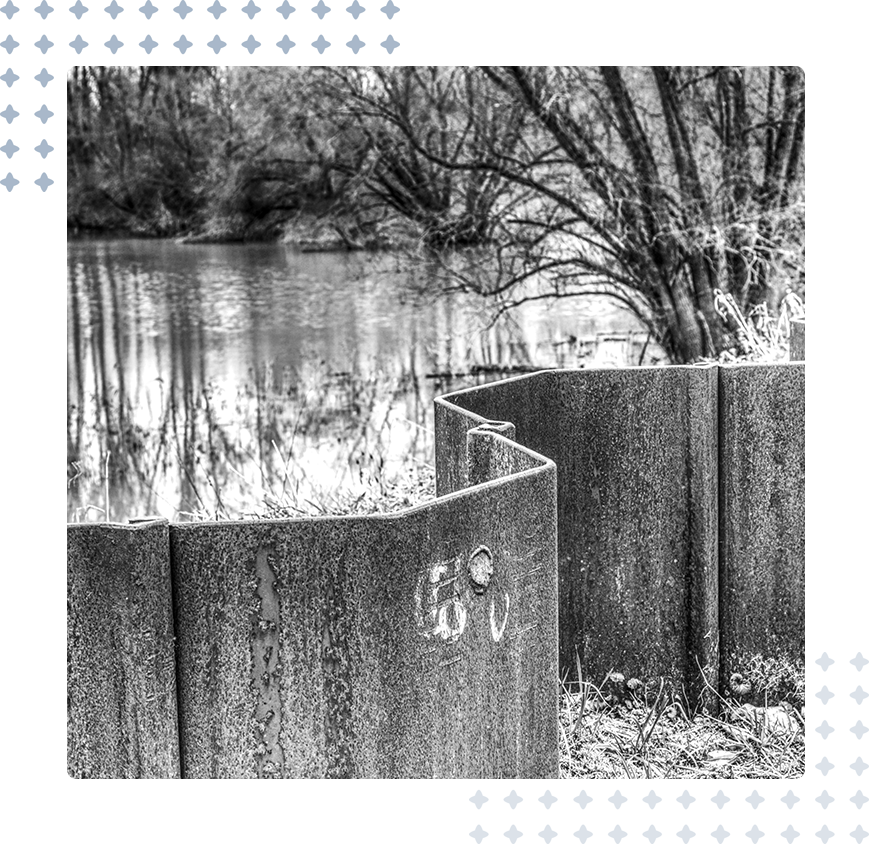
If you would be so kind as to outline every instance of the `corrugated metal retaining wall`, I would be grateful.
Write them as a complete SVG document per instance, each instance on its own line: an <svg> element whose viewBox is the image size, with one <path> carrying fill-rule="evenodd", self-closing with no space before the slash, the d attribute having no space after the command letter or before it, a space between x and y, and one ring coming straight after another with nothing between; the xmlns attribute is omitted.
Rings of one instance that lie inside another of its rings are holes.
<svg viewBox="0 0 869 844"><path fill-rule="evenodd" d="M491 430L469 431L472 486L400 514L384 516L136 526L72 525L68 528L69 657L68 768L72 776L306 777L557 777L557 684L556 486L554 465Z"/></svg>
<svg viewBox="0 0 869 844"><path fill-rule="evenodd" d="M487 419L512 422L517 441L552 459L558 468L560 672L575 676L575 652L579 653L585 678L600 683L610 669L648 681L667 676L697 702L706 682L716 689L752 655L783 657L804 663L804 363L790 364L548 371L453 393L436 400L436 454L438 494L446 493L465 484L465 430Z"/></svg>
<svg viewBox="0 0 869 844"><path fill-rule="evenodd" d="M557 674L572 674L578 650L585 677L599 683L610 669L651 681L668 677L697 702L707 681L714 689L755 654L804 662L804 363L767 366L641 368L542 372L444 396L435 405L438 498L422 507L387 516L134 526L72 525L68 527L68 767L73 776L300 777L548 777L557 775Z"/></svg>

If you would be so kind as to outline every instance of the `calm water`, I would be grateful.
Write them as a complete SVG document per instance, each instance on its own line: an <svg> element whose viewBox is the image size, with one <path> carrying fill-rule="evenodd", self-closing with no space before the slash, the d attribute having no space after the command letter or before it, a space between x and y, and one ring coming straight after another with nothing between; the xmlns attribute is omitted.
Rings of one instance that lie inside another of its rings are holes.
<svg viewBox="0 0 869 844"><path fill-rule="evenodd" d="M495 377L508 368L636 364L648 336L629 314L596 300L565 300L550 306L532 302L493 322L495 304L470 295L431 293L436 283L426 269L411 269L394 256L325 253L305 255L279 245L187 245L151 240L86 240L68 246L68 519L104 520L156 514L171 518L310 513L364 508L402 484L410 490L433 460L432 399L436 394ZM654 362L654 348L648 348L644 362Z"/></svg>

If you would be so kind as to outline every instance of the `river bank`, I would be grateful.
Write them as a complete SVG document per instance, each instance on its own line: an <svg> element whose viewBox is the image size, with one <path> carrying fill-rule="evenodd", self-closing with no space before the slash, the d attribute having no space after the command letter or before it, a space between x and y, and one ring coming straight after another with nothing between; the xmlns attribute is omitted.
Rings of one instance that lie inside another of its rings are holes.
<svg viewBox="0 0 869 844"><path fill-rule="evenodd" d="M303 252L383 252L414 249L418 241L398 223L361 226L352 220L330 215L322 216L305 212L291 215L273 214L262 220L253 220L236 216L210 218L201 225L187 227L167 215L143 220L133 217L123 223L116 220L84 220L73 218L67 220L67 241L102 239L103 240L138 239L171 240L180 244L270 243L289 246Z"/></svg>

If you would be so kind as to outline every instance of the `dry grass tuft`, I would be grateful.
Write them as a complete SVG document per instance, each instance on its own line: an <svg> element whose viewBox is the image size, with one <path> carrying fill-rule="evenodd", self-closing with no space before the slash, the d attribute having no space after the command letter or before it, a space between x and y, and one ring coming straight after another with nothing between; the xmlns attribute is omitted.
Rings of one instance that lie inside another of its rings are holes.
<svg viewBox="0 0 869 844"><path fill-rule="evenodd" d="M284 497L283 501L266 498L263 507L253 518L292 518L300 516L339 516L385 514L407 509L435 498L435 468L427 463L414 462L403 475L397 478L383 480L376 484L370 482L361 493L348 493L340 489L320 490L319 494L310 496L302 502Z"/></svg>
<svg viewBox="0 0 869 844"><path fill-rule="evenodd" d="M801 777L805 770L805 726L803 715L785 696L799 702L798 692L793 691L796 676L803 674L781 660L756 657L750 663L756 690L764 686L759 678L766 679L766 705L760 706L719 697L720 715L716 717L705 713L692 714L661 684L656 694L644 693L641 683L610 674L599 687L581 680L562 689L560 717L560 772L562 778L607 778L776 779ZM788 694L773 701L768 694L774 688Z"/></svg>
<svg viewBox="0 0 869 844"><path fill-rule="evenodd" d="M725 695L728 699L733 698L739 704L751 704L764 707L783 702L800 711L805 705L805 675L803 667L779 657L763 657L755 655L744 661L740 672L731 676L728 691Z"/></svg>
<svg viewBox="0 0 869 844"><path fill-rule="evenodd" d="M714 295L714 306L724 324L736 339L736 348L722 353L717 360L721 363L746 362L759 363L774 363L788 360L792 320L805 318L805 307L801 298L788 288L780 304L778 318L772 318L766 304L755 305L745 314L732 295L716 289Z"/></svg>

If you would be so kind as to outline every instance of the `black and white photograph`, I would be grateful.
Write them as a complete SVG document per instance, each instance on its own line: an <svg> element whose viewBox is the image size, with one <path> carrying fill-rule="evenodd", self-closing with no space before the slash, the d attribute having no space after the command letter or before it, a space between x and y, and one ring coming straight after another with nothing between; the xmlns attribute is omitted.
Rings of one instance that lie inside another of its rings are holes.
<svg viewBox="0 0 869 844"><path fill-rule="evenodd" d="M797 779L806 774L805 369L805 71L794 66L75 66L67 70L67 773L75 779Z"/></svg>

